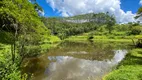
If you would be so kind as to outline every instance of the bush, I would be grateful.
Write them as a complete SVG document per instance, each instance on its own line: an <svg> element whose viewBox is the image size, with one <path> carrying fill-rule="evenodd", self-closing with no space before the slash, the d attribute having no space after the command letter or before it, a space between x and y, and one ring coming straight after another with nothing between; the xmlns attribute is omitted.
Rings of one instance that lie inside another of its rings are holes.
<svg viewBox="0 0 142 80"><path fill-rule="evenodd" d="M94 34L92 31L89 35L88 33L88 40L90 40L94 38L93 36Z"/></svg>
<svg viewBox="0 0 142 80"><path fill-rule="evenodd" d="M20 80L21 78L21 72L19 71L16 63L13 64L13 62L11 60L10 54L11 55L9 51L9 49L5 49L5 50L0 51L0 80Z"/></svg>
<svg viewBox="0 0 142 80"><path fill-rule="evenodd" d="M137 35L139 35L142 31L142 27L140 26L137 26L133 27L130 34Z"/></svg>

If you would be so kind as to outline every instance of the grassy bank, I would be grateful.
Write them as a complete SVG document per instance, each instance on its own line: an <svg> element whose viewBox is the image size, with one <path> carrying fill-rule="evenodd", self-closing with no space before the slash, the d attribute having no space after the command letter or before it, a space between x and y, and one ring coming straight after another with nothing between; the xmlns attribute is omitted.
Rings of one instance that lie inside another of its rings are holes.
<svg viewBox="0 0 142 80"><path fill-rule="evenodd" d="M142 49L133 49L133 50L129 52L123 61L118 65L117 69L113 71L104 77L103 80L142 80Z"/></svg>
<svg viewBox="0 0 142 80"><path fill-rule="evenodd" d="M106 35L102 36L96 35L92 36L95 37L91 40L96 41L108 42L112 42L110 41L115 42L132 42L132 40L133 38L136 43L137 39L141 38L142 36L142 35L138 35L126 36L121 36L107 35L109 36ZM77 36L72 36L64 40L75 41L84 41L88 40L88 35L81 35Z"/></svg>
<svg viewBox="0 0 142 80"><path fill-rule="evenodd" d="M56 44L57 46L60 41L61 43L61 40L56 36L50 36L49 39L43 40L41 43L40 41L41 45L40 46L42 50L42 53L47 52L47 50L51 48L56 46Z"/></svg>
<svg viewBox="0 0 142 80"><path fill-rule="evenodd" d="M40 45L37 45L41 47L41 53L47 52L47 50L48 50L53 47L54 47L61 41L58 37L54 36L50 36L48 39L44 40L41 42L40 41ZM4 39L2 43L0 40L0 55L4 50L5 52L5 50L10 52L11 50L11 45L6 42L4 42ZM28 46L28 48L33 48L38 46L34 46L30 45L32 46Z"/></svg>

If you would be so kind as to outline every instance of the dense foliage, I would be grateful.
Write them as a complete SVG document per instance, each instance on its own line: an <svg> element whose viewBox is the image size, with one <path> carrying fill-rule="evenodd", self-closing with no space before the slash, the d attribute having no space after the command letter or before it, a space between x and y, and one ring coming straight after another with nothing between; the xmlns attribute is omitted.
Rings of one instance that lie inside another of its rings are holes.
<svg viewBox="0 0 142 80"><path fill-rule="evenodd" d="M0 50L0 79L5 80L19 80L24 76L21 76L20 70L20 66L25 57L35 56L35 55L40 53L41 51L40 42L49 36L49 32L48 30L41 21L39 15L38 17L37 8L37 4L32 4L27 0L0 0L0 39L0 43L2 43L2 46L0 44L0 48L2 48L2 50ZM8 46L8 48L4 46L3 44L7 44Z"/></svg>
<svg viewBox="0 0 142 80"><path fill-rule="evenodd" d="M47 28L51 29L52 34L55 35L59 36L62 40L63 39L67 37L72 35L76 35L91 31L95 30L100 26L107 24L107 28L109 31L110 33L112 29L112 27L115 23L116 22L114 17L113 16L109 16L109 14L107 13L100 13L96 14L90 13L91 14L87 14L70 17L64 18L42 18L42 20L46 26Z"/></svg>
<svg viewBox="0 0 142 80"><path fill-rule="evenodd" d="M51 30L51 34L56 35L62 39L66 38L70 36L76 35L88 32L92 32L95 35L104 35L121 36L138 35L142 33L141 28L142 26L138 24L140 23L138 22L131 23L133 22L131 22L127 24L117 24L115 20L114 16L110 16L109 13L99 13L97 14L92 13L88 14L78 15L76 16L63 18L59 17L49 18L51 17L47 18L42 18L42 20L46 26L47 28Z"/></svg>
<svg viewBox="0 0 142 80"><path fill-rule="evenodd" d="M135 18L137 19L141 17L142 15L142 6L138 9L137 14L137 16Z"/></svg>

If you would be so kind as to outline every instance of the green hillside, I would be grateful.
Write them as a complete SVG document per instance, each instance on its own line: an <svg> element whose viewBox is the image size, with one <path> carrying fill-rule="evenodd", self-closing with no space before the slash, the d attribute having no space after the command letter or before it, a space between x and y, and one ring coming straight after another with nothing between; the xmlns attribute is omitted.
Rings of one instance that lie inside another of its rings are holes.
<svg viewBox="0 0 142 80"><path fill-rule="evenodd" d="M88 32L95 30L99 27L105 25L109 26L108 28L110 31L112 25L113 26L116 22L114 17L109 15L106 13L101 13L95 14L91 13L89 14L79 15L71 17L63 18L55 18L57 17L52 18L48 17L50 18L43 18L42 20L47 28L51 30L51 34L56 35L62 39L66 38L73 35L76 35ZM80 22L83 20L88 20L84 22Z"/></svg>

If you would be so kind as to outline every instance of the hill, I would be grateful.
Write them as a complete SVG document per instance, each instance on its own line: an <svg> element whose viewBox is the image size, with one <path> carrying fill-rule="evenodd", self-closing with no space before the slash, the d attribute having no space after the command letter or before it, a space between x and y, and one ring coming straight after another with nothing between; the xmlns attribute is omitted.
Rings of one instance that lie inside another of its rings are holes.
<svg viewBox="0 0 142 80"><path fill-rule="evenodd" d="M97 14L91 13L87 14L79 15L76 16L59 18L54 17L53 19L52 17L46 18L42 18L42 20L47 28L51 30L51 34L56 35L62 39L63 39L69 36L81 34L85 32L89 32L95 30L100 26L105 25L109 25L111 28L111 25L115 24L115 22L116 22L114 17L112 16L110 16L106 13L99 13Z"/></svg>

